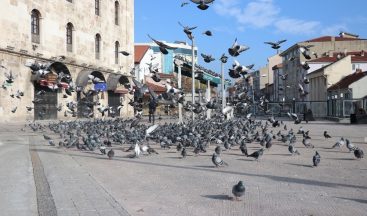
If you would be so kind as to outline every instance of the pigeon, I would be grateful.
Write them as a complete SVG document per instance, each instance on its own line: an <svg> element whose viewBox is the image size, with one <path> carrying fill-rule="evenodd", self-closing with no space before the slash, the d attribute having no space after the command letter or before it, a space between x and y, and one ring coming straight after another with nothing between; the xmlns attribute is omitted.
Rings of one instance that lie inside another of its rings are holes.
<svg viewBox="0 0 367 216"><path fill-rule="evenodd" d="M313 163L314 167L318 166L319 162L320 164L321 157L317 151L316 151L314 156L313 157Z"/></svg>
<svg viewBox="0 0 367 216"><path fill-rule="evenodd" d="M205 10L209 8L209 6L207 4L214 2L214 0L189 0L192 2L199 5L196 7L199 8L201 10Z"/></svg>
<svg viewBox="0 0 367 216"><path fill-rule="evenodd" d="M201 53L201 55L203 58L204 62L209 63L212 61L215 61L215 58L212 57L212 55L208 55Z"/></svg>
<svg viewBox="0 0 367 216"><path fill-rule="evenodd" d="M49 145L51 146L55 146L55 144L53 140L48 140Z"/></svg>
<svg viewBox="0 0 367 216"><path fill-rule="evenodd" d="M309 70L310 68L309 64L306 62L301 62L301 65L304 70Z"/></svg>
<svg viewBox="0 0 367 216"><path fill-rule="evenodd" d="M285 42L288 40L279 40L281 41L273 42L265 42L263 43L271 45L271 48L275 49L279 49L281 47L280 44Z"/></svg>
<svg viewBox="0 0 367 216"><path fill-rule="evenodd" d="M290 145L288 146L288 150L293 156L295 154L300 155L300 154L296 148L292 145Z"/></svg>
<svg viewBox="0 0 367 216"><path fill-rule="evenodd" d="M160 50L162 54L166 55L168 54L168 50L167 49L173 50L177 49L176 47L172 47L160 41L156 40L153 38L148 34L148 37L152 40L158 45Z"/></svg>
<svg viewBox="0 0 367 216"><path fill-rule="evenodd" d="M244 143L240 145L240 149L242 153L243 154L247 156L248 154L248 152L247 147L245 143Z"/></svg>
<svg viewBox="0 0 367 216"><path fill-rule="evenodd" d="M11 70L10 69L9 73L4 72L6 73L5 74L6 79L5 82L10 84L14 82L15 77L13 75Z"/></svg>
<svg viewBox="0 0 367 216"><path fill-rule="evenodd" d="M256 158L254 159L258 161L259 158L263 155L264 149L262 149L264 148L260 149L256 151L249 155L247 155L247 157L251 157Z"/></svg>
<svg viewBox="0 0 367 216"><path fill-rule="evenodd" d="M13 113L15 113L17 109L17 106L15 107L10 111Z"/></svg>
<svg viewBox="0 0 367 216"><path fill-rule="evenodd" d="M221 159L219 154L215 153L213 153L212 157L212 161L213 163L217 168L221 166L228 166L228 164Z"/></svg>
<svg viewBox="0 0 367 216"><path fill-rule="evenodd" d="M308 45L306 46L300 46L299 50L306 59L309 60L311 59L311 53L309 49L310 48L314 46L315 45Z"/></svg>
<svg viewBox="0 0 367 216"><path fill-rule="evenodd" d="M186 150L184 147L181 152L181 154L182 158L186 158L187 154Z"/></svg>
<svg viewBox="0 0 367 216"><path fill-rule="evenodd" d="M188 2L182 2L181 5L181 7L183 7L189 4Z"/></svg>
<svg viewBox="0 0 367 216"><path fill-rule="evenodd" d="M44 139L47 140L51 140L51 137L47 136L48 135L43 134Z"/></svg>
<svg viewBox="0 0 367 216"><path fill-rule="evenodd" d="M212 32L208 30L202 33L207 36L212 36Z"/></svg>
<svg viewBox="0 0 367 216"><path fill-rule="evenodd" d="M192 30L196 29L197 27L198 26L192 27L182 25L180 22L177 23L185 29L183 30L184 32L191 41L193 39Z"/></svg>
<svg viewBox="0 0 367 216"><path fill-rule="evenodd" d="M249 47L244 45L239 45L237 42L237 38L236 38L234 43L233 43L232 47L228 49L229 54L234 57L237 57L238 56L243 52L249 49Z"/></svg>
<svg viewBox="0 0 367 216"><path fill-rule="evenodd" d="M303 138L302 143L306 148L313 148L315 147L311 144L310 139L306 138Z"/></svg>
<svg viewBox="0 0 367 216"><path fill-rule="evenodd" d="M104 146L100 146L99 149L101 153L101 154L106 155L106 147Z"/></svg>
<svg viewBox="0 0 367 216"><path fill-rule="evenodd" d="M350 142L349 139L345 139L346 145L346 146L350 152L354 152L358 147L357 147Z"/></svg>
<svg viewBox="0 0 367 216"><path fill-rule="evenodd" d="M331 138L331 136L326 132L328 131L324 131L323 136L324 134L325 139ZM344 140L344 139L343 138L343 140Z"/></svg>
<svg viewBox="0 0 367 216"><path fill-rule="evenodd" d="M124 51L120 51L118 52L125 56L129 56L131 54L128 52Z"/></svg>
<svg viewBox="0 0 367 216"><path fill-rule="evenodd" d="M334 148L338 147L338 148L342 147L345 143L344 137L341 137L340 140L339 140L330 148Z"/></svg>
<svg viewBox="0 0 367 216"><path fill-rule="evenodd" d="M215 149L215 153L219 155L220 155L222 151L220 146L217 146Z"/></svg>
<svg viewBox="0 0 367 216"><path fill-rule="evenodd" d="M27 111L30 111L35 108L28 106L26 106Z"/></svg>
<svg viewBox="0 0 367 216"><path fill-rule="evenodd" d="M111 159L113 158L115 154L113 150L114 149L110 149L107 154L108 158Z"/></svg>
<svg viewBox="0 0 367 216"><path fill-rule="evenodd" d="M140 146L136 143L134 148L135 156L135 157L139 157L141 152Z"/></svg>
<svg viewBox="0 0 367 216"><path fill-rule="evenodd" d="M245 193L246 189L242 181L239 181L238 184L234 185L232 189L232 194L233 194L236 201L239 201L239 197L243 196Z"/></svg>
<svg viewBox="0 0 367 216"><path fill-rule="evenodd" d="M364 158L364 154L363 150L362 150L357 147L354 151L354 156L358 159Z"/></svg>

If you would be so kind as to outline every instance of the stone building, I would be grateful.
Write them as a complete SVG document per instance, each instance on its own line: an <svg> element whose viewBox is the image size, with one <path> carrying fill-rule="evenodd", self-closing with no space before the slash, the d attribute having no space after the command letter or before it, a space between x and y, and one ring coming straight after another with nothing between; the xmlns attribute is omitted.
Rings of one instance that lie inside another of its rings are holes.
<svg viewBox="0 0 367 216"><path fill-rule="evenodd" d="M2 75L0 79L1 83L5 84L0 91L0 116L2 121L17 120L50 119L71 119L71 114L66 112L65 104L72 101L78 103L78 117L85 117L81 111L84 110L82 101L85 96L82 91L88 89L93 89L101 91L98 95L88 96L90 100L95 102L98 97L100 106L118 106L122 101L124 105L120 112L122 116L130 115L132 110L127 104L127 97L132 97L119 85L129 82L129 71L133 65L134 39L134 0L97 0L93 1L85 0L61 0L55 1L33 0L1 0L0 5L0 24L4 33L0 35L0 59L2 74L11 72L16 77L13 83L3 83L6 78ZM64 86L54 90L47 88L61 72L70 75L77 91L73 92L71 96L66 97ZM42 78L32 76L30 68L24 65L32 63L37 63L49 65L50 75ZM88 107L94 117L101 117L97 110L97 103ZM36 94L40 90L46 90L41 102L35 102ZM101 79L100 83L92 84L87 75L92 75ZM24 91L24 96L19 99L8 96L19 91ZM119 55L120 51L130 52L129 56ZM55 108L61 104L63 105L60 111ZM27 112L26 106L35 108ZM17 107L15 112L10 111Z"/></svg>
<svg viewBox="0 0 367 216"><path fill-rule="evenodd" d="M304 77L313 70L316 68L304 69L308 67L303 67L302 64L303 63L317 59L321 57L329 56L333 56L333 53L345 53L353 51L359 51L366 50L367 46L367 39L361 39L358 35L342 32L337 36L324 36L296 43L280 54L283 59L283 73L288 74L287 84L294 87L293 91L288 91L286 98L291 100L294 98L298 101L301 97L297 89L298 83L303 80ZM309 51L310 59L306 59L300 51L301 46L310 46ZM324 95L321 97L324 98Z"/></svg>

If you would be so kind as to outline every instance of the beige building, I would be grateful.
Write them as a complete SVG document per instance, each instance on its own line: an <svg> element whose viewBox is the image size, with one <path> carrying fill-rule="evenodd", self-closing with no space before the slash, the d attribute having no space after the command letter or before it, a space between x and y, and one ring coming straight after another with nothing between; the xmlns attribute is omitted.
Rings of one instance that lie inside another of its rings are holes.
<svg viewBox="0 0 367 216"><path fill-rule="evenodd" d="M288 74L287 84L293 87L293 91L288 91L286 98L290 99L294 98L297 100L301 99L297 89L298 84L307 74L309 70L305 70L300 63L305 62L322 57L332 55L336 52L340 53L340 52L344 53L352 51L359 51L367 49L367 39L361 39L356 35L341 32L338 36L325 36L297 43L292 46L280 54L283 59L283 72ZM307 60L298 49L302 46L310 46L309 51L311 59ZM323 94L320 98L325 98Z"/></svg>
<svg viewBox="0 0 367 216"><path fill-rule="evenodd" d="M68 119L72 118L70 113L65 113L66 109L65 104L72 101L78 102L78 117L84 117L82 100L85 96L80 92L73 92L71 96L65 97L65 89L61 87L54 91L47 88L61 72L70 74L76 90L98 89L102 92L97 95L90 96L89 100L96 102L98 97L100 106L111 106L116 107L125 98L121 116L129 115L133 111L127 104L127 97L132 97L118 85L128 82L128 75L133 66L134 46L134 0L115 0L105 1L99 0L92 1L84 0L59 0L55 1L33 0L0 0L0 23L3 34L0 34L0 62L4 73L11 70L16 79L12 84L7 83L0 91L0 116L2 121L14 120L53 119ZM52 75L41 78L32 76L30 68L24 65L30 63L48 64ZM45 94L40 103L31 103L39 96L34 95L41 90L46 90ZM98 105L96 103L89 108L96 118L102 116L96 110ZM101 79L98 85L93 84L88 78L90 74ZM8 96L19 91L24 91L24 96L19 99ZM119 51L126 51L131 54L127 56L119 54ZM61 104L63 105L61 110L57 111L55 107ZM0 82L4 84L5 76L1 76ZM26 111L26 105L35 109ZM16 108L16 112L10 112Z"/></svg>
<svg viewBox="0 0 367 216"><path fill-rule="evenodd" d="M310 89L309 96L309 100L314 101L327 101L327 89L332 85L338 82L344 77L352 73L351 55L348 55L338 61L321 68L312 72L307 75L307 77L310 81L309 88Z"/></svg>

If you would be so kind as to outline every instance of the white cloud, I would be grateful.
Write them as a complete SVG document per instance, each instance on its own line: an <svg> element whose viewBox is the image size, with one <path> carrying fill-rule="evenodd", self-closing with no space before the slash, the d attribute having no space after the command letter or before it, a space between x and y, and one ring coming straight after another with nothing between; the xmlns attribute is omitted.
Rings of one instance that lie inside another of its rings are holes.
<svg viewBox="0 0 367 216"><path fill-rule="evenodd" d="M242 11L242 13L237 14L236 17L238 22L242 24L248 24L252 26L260 28L268 26L272 24L276 20L279 13L280 13L280 9L276 6L274 5L272 0L256 0L258 1L250 2Z"/></svg>
<svg viewBox="0 0 367 216"><path fill-rule="evenodd" d="M238 0L217 0L214 9L219 15L226 16L234 17L237 23L246 27L262 28L269 27L273 27L276 31L281 33L296 34L313 34L322 31L323 27L319 21L311 21L288 17L281 16L281 8L275 5L273 0L254 0L248 3L245 7L241 6L240 1ZM340 24L326 28L324 28L323 32L328 33L332 32L336 28L340 28ZM241 27L236 27L239 29L244 29Z"/></svg>
<svg viewBox="0 0 367 216"><path fill-rule="evenodd" d="M312 34L316 32L321 26L321 23L316 21L307 21L289 18L281 18L274 23L275 28L276 26L277 31L284 33L297 34Z"/></svg>

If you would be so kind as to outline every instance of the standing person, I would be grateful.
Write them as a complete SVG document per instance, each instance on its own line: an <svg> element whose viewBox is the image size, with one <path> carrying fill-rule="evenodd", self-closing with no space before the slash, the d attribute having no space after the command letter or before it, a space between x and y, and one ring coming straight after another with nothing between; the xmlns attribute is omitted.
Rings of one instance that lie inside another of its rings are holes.
<svg viewBox="0 0 367 216"><path fill-rule="evenodd" d="M151 97L150 99L149 106L149 123L153 122L154 125L155 117L155 113L157 104L155 100L153 100L155 99Z"/></svg>

